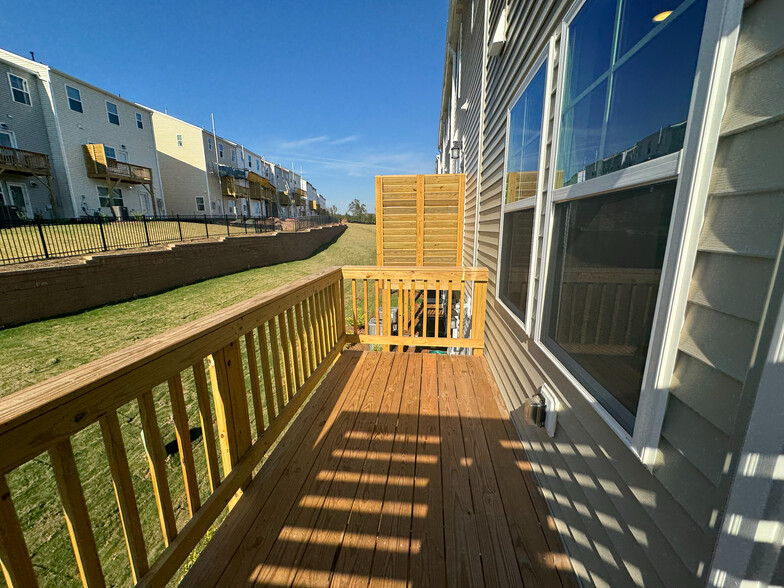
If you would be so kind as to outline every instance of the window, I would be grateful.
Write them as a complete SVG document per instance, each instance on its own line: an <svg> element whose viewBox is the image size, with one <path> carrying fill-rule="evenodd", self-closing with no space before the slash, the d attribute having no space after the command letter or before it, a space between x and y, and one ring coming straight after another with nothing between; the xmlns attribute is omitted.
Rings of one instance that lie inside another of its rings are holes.
<svg viewBox="0 0 784 588"><path fill-rule="evenodd" d="M144 127L142 114L137 112L135 116L136 118L136 124L138 129L143 129Z"/></svg>
<svg viewBox="0 0 784 588"><path fill-rule="evenodd" d="M112 159L116 160L117 156L115 148L104 144L104 148L105 156L108 159Z"/></svg>
<svg viewBox="0 0 784 588"><path fill-rule="evenodd" d="M198 196L195 198L196 202L196 210L199 212L204 212L206 209L205 204L205 200L203 196Z"/></svg>
<svg viewBox="0 0 784 588"><path fill-rule="evenodd" d="M213 147L212 138L208 137L208 150L210 150L211 151Z"/></svg>
<svg viewBox="0 0 784 588"><path fill-rule="evenodd" d="M116 104L107 101L106 103L108 120L111 124L114 124L119 126L120 122L118 111Z"/></svg>
<svg viewBox="0 0 784 588"><path fill-rule="evenodd" d="M651 18L673 8L672 0L657 0L643 3L626 0L611 2L588 0L569 25L556 181L556 188L581 182L678 151L682 149L707 0L684 0L663 20Z"/></svg>
<svg viewBox="0 0 784 588"><path fill-rule="evenodd" d="M17 146L15 138L15 134L11 131L5 130L0 130L0 147L16 148Z"/></svg>
<svg viewBox="0 0 784 588"><path fill-rule="evenodd" d="M117 150L117 161L128 163L129 162L129 158L128 153L126 150Z"/></svg>
<svg viewBox="0 0 784 588"><path fill-rule="evenodd" d="M183 137L181 134L177 134L176 136L177 146L179 147L183 147Z"/></svg>
<svg viewBox="0 0 784 588"><path fill-rule="evenodd" d="M107 208L113 206L123 206L123 199L122 190L116 187L113 191L113 198L110 204L109 191L108 187L102 186L98 186L99 202L101 207Z"/></svg>
<svg viewBox="0 0 784 588"><path fill-rule="evenodd" d="M233 149L231 151L231 161L234 162L236 161L236 151L237 150Z"/></svg>
<svg viewBox="0 0 784 588"><path fill-rule="evenodd" d="M252 158L249 154L248 159L248 167L251 168L252 166Z"/></svg>
<svg viewBox="0 0 784 588"><path fill-rule="evenodd" d="M505 191L501 247L501 262L499 268L499 298L522 322L527 331L528 319L529 276L532 260L533 240L535 215L534 208L538 195L542 129L547 63L543 62L537 69L525 86L522 93L508 113L507 126L507 155L505 175Z"/></svg>
<svg viewBox="0 0 784 588"><path fill-rule="evenodd" d="M256 168L258 172L260 169L260 160L256 160Z"/></svg>
<svg viewBox="0 0 784 588"><path fill-rule="evenodd" d="M73 87L66 85L66 91L68 102L69 108L73 111L83 113L83 107L79 90Z"/></svg>
<svg viewBox="0 0 784 588"><path fill-rule="evenodd" d="M568 25L564 51L560 129L557 139L552 202L547 211L552 225L542 293L540 342L596 402L599 411L622 437L625 430L634 447L648 464L649 432L634 431L639 418L652 419L656 390L646 369L650 350L654 367L665 356L659 340L651 342L659 290L666 282L661 279L678 183L680 152L683 148L706 10L707 0L653 1L649 2L586 0Z"/></svg>
<svg viewBox="0 0 784 588"><path fill-rule="evenodd" d="M218 143L219 151L219 157L223 158L224 148L223 144Z"/></svg>
<svg viewBox="0 0 784 588"><path fill-rule="evenodd" d="M31 105L31 99L27 80L13 74L8 73L9 82L13 100L22 104Z"/></svg>
<svg viewBox="0 0 784 588"><path fill-rule="evenodd" d="M542 338L545 343L604 407L627 431L632 432L638 405L675 191L675 181L559 203L554 207L554 227Z"/></svg>

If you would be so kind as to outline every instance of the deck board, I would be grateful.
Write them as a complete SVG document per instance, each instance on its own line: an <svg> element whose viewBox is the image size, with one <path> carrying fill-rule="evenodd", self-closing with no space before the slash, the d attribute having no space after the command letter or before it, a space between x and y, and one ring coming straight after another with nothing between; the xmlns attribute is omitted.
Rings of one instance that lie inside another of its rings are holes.
<svg viewBox="0 0 784 588"><path fill-rule="evenodd" d="M500 585L551 586L574 585L558 537L548 525L549 514L539 496L523 450L482 357L452 357L425 353L405 354L347 351L342 355L264 465L181 585L360 586L419 586Z"/></svg>

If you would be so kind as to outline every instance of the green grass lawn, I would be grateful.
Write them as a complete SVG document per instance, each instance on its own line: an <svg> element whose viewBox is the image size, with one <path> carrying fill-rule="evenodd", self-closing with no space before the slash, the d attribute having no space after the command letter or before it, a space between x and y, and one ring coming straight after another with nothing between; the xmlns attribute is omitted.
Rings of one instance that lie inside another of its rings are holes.
<svg viewBox="0 0 784 588"><path fill-rule="evenodd" d="M183 324L330 266L375 264L375 227L371 225L349 225L348 230L333 244L306 260L251 270L176 289L160 294L100 308L73 316L49 320L0 331L0 383L0 396L8 394L166 330ZM80 586L78 576L47 455L42 455L11 473L7 478L41 585ZM72 438L91 518L108 585L130 585L128 562L99 427L95 423ZM118 410L137 497L150 561L161 553L163 544L145 456L141 443L138 410L135 403L129 403ZM168 473L179 529L188 519L178 455L174 453L167 459ZM174 441L174 433L167 389L159 385L154 391L158 417L165 443ZM203 445L200 438L193 443L202 500L208 495ZM191 428L199 425L192 376L184 371L183 378Z"/></svg>

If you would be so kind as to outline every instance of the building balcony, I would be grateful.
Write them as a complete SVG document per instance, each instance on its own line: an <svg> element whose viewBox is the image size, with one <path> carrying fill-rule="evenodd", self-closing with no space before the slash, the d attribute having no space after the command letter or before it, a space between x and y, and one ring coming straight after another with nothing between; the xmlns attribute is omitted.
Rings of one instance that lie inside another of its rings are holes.
<svg viewBox="0 0 784 588"><path fill-rule="evenodd" d="M114 524L122 526L132 582L139 586L167 585L220 516L227 515L183 580L183 585L343 585L376 581L405 585L498 585L560 586L572 582L568 564L533 477L530 465L482 354L488 272L485 268L347 267L327 269L122 350L0 400L0 517L0 560L11 586L35 586L37 577L5 477L17 468L48 453L62 505L48 504L54 512L62 507L84 586L103 585L105 580L77 464L89 450L108 460L107 473L90 478L113 488L118 508ZM144 439L134 455L122 430L132 413ZM167 472L164 439L171 438L182 469L176 480ZM89 429L103 438L75 454L71 439ZM141 501L128 463L146 483L156 499ZM143 532L141 520L154 520L156 510L163 541ZM472 348L472 356L452 356L426 352L446 348ZM197 456L191 440L196 422L201 439ZM355 347L381 344L382 352ZM471 290L471 304L462 304L464 293Z"/></svg>
<svg viewBox="0 0 784 588"><path fill-rule="evenodd" d="M48 155L9 147L0 146L0 170L26 175L37 175L46 176L51 174L50 161Z"/></svg>
<svg viewBox="0 0 784 588"><path fill-rule="evenodd" d="M89 178L121 181L139 184L152 184L152 170L146 167L116 160L106 157L103 144L87 144L83 146L87 173Z"/></svg>
<svg viewBox="0 0 784 588"><path fill-rule="evenodd" d="M249 188L245 186L238 184L234 177L230 175L225 175L220 178L221 186L221 193L223 197L240 198L249 198Z"/></svg>

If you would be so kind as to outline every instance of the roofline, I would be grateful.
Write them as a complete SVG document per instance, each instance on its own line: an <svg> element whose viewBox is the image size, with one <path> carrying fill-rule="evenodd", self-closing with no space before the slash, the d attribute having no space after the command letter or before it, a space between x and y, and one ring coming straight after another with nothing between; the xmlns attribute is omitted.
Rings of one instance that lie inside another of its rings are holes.
<svg viewBox="0 0 784 588"><path fill-rule="evenodd" d="M453 41L454 34L458 31L453 30L458 7L462 8L463 0L450 0L446 30L444 69L442 81L442 89L440 110L438 120L438 139L437 148L440 148L443 139L441 122L448 107L448 105L445 100L447 84L451 81L450 41Z"/></svg>

